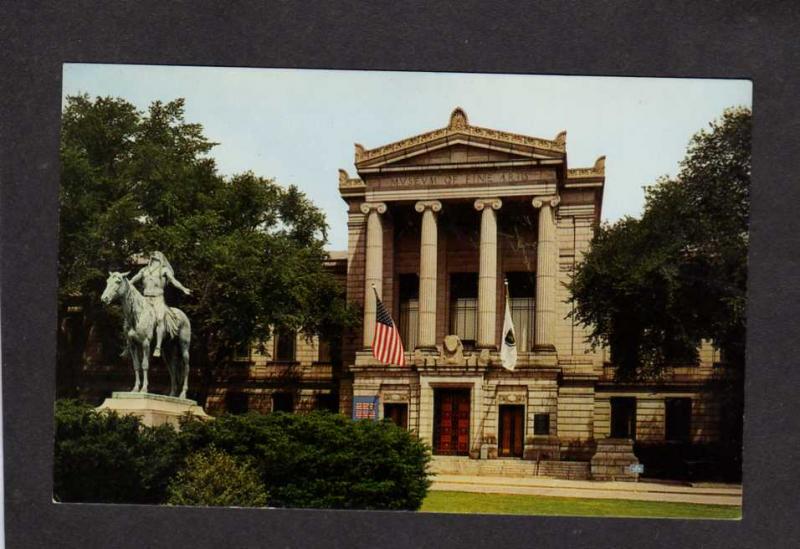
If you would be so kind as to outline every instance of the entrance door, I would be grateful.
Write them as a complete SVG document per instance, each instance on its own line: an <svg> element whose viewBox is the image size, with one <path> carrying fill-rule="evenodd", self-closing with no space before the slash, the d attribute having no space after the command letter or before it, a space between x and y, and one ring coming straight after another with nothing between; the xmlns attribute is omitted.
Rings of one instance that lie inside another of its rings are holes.
<svg viewBox="0 0 800 549"><path fill-rule="evenodd" d="M470 389L435 389L434 394L434 453L442 455L469 455L470 406Z"/></svg>
<svg viewBox="0 0 800 549"><path fill-rule="evenodd" d="M636 431L636 399L631 397L615 397L610 399L611 409L611 431L610 436L613 438L620 438L635 439Z"/></svg>
<svg viewBox="0 0 800 549"><path fill-rule="evenodd" d="M390 420L398 426L407 429L408 404L399 403L386 403L384 406L384 418Z"/></svg>
<svg viewBox="0 0 800 549"><path fill-rule="evenodd" d="M499 426L500 442L498 450L500 457L522 457L524 446L524 405L501 405L499 408Z"/></svg>

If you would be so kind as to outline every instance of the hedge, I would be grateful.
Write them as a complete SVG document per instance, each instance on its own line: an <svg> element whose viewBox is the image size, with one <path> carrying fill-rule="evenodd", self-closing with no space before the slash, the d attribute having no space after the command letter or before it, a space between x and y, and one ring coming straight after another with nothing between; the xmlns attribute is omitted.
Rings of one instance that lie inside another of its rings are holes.
<svg viewBox="0 0 800 549"><path fill-rule="evenodd" d="M112 412L99 412L90 406L75 400L59 400L56 405L54 468L54 498L58 501L120 503L160 503L164 501L169 480L174 476L185 458L186 449L175 430L170 425L146 429L135 416L121 416Z"/></svg>
<svg viewBox="0 0 800 549"><path fill-rule="evenodd" d="M308 414L224 415L212 421L186 420L179 431L167 426L155 428L143 427L137 418L99 411L75 401L58 401L56 409L56 433L54 495L58 501L149 503L167 503L167 489L171 482L174 490L176 479L192 455L214 447L254 470L268 496L268 505L281 507L360 509L398 509L415 510L420 507L430 484L427 474L430 449L413 434L389 422L357 421L330 412L313 412Z"/></svg>

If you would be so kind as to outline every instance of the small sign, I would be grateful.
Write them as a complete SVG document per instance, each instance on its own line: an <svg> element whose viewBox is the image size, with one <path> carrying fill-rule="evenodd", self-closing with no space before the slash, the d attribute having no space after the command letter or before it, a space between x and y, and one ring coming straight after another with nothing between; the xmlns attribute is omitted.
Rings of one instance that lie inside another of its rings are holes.
<svg viewBox="0 0 800 549"><path fill-rule="evenodd" d="M629 473L643 474L644 472L644 465L642 464L632 464L627 467Z"/></svg>
<svg viewBox="0 0 800 549"><path fill-rule="evenodd" d="M355 396L353 399L353 420L365 419L378 420L378 412L379 396Z"/></svg>

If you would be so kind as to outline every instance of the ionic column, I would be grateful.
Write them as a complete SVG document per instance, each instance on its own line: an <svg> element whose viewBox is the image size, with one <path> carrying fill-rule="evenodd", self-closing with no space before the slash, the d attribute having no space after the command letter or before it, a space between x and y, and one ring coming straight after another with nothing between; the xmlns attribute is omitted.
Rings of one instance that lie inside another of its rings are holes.
<svg viewBox="0 0 800 549"><path fill-rule="evenodd" d="M474 204L475 209L481 212L480 246L478 301L478 347L496 349L495 335L496 331L497 253L497 224L495 211L501 209L502 201L498 198L477 199Z"/></svg>
<svg viewBox="0 0 800 549"><path fill-rule="evenodd" d="M422 213L421 234L420 259L419 315L418 348L434 348L436 333L436 304L437 262L438 258L437 249L438 231L436 215L443 208L440 201L417 201L415 208L417 212Z"/></svg>
<svg viewBox="0 0 800 549"><path fill-rule="evenodd" d="M539 209L537 259L534 349L538 350L555 351L556 304L558 251L557 242L555 214L554 208L560 203L560 197L548 197L546 198L535 198L532 202L534 208Z"/></svg>
<svg viewBox="0 0 800 549"><path fill-rule="evenodd" d="M382 296L383 260L383 229L381 215L386 212L387 208L386 204L381 202L375 203L365 203L361 203L360 210L367 216L366 225L367 229L366 240L364 313L363 326L363 348L371 348L374 335L376 310L375 294L372 289L373 285L379 296Z"/></svg>

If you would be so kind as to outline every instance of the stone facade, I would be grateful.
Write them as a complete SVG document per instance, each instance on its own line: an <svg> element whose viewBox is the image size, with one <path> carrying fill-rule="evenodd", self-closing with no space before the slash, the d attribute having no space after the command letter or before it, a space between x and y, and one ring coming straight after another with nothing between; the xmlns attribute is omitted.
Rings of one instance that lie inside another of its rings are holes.
<svg viewBox="0 0 800 549"><path fill-rule="evenodd" d="M355 163L357 178L340 169L339 190L348 212L348 251L331 253L330 267L340 275L349 303L363 311L363 328L343 338L338 356L321 356L318 340L297 334L292 362L277 361L274 341L251 349L237 372L226 372L207 406L213 413L230 407L232 393L247 394L244 408L268 412L276 407L275 393L291 392L293 411L330 407L350 416L354 397L378 397L378 417L391 417L416 433L439 454L451 460L509 458L536 461L535 471L574 478L588 477L590 462L593 474L621 477L608 463L591 462L600 441L622 436L643 443L662 443L672 436L691 443L713 442L718 436L719 407L702 387L715 378L719 356L709 344L702 346L700 366L670 368L659 380L631 385L616 384L605 350L589 347L586 329L572 323L566 282L588 248L601 214L605 176L605 157L586 168L567 167L566 131L549 140L472 126L461 109L455 109L446 127L373 149L356 144ZM375 317L374 287L406 341L406 367L379 364L370 353ZM518 359L514 372L502 368L499 354L507 281L518 335Z"/></svg>
<svg viewBox="0 0 800 549"><path fill-rule="evenodd" d="M691 443L715 441L719 411L703 386L715 377L717 358L711 345L703 345L700 366L673 368L660 379L647 384L621 385L614 382L604 349L590 349L585 329L572 323L566 283L585 252L600 219L605 181L605 157L586 168L567 167L566 131L549 140L471 126L464 111L455 108L446 127L373 149L356 144L356 178L340 169L339 190L349 212L349 243L346 287L349 301L364 308L364 331L343 344L341 394L378 398L380 417L398 405L405 406L405 424L433 448L435 454L454 454L477 458L513 457L550 462L569 460L588 463L597 451L597 442L621 434L642 443L659 443L678 432ZM374 285L403 335L415 343L407 346L406 367L379 364L370 352L374 306L369 289ZM499 350L505 299L504 279L524 281L509 288L520 307L525 332L514 372L501 367ZM343 397L341 412L350 413Z"/></svg>
<svg viewBox="0 0 800 549"><path fill-rule="evenodd" d="M342 380L342 366L337 346L302 333L274 334L262 341L256 342L240 350L232 363L216 369L204 407L211 415L224 412L241 413L249 411L268 413L275 410L304 412L321 409L336 411L343 407L348 407L352 397L347 380ZM348 261L348 256L342 252L330 252L326 266L340 281L342 285L346 285L348 265L358 265L358 261ZM363 250L359 273L363 278ZM340 388L344 388L345 394L340 394Z"/></svg>

